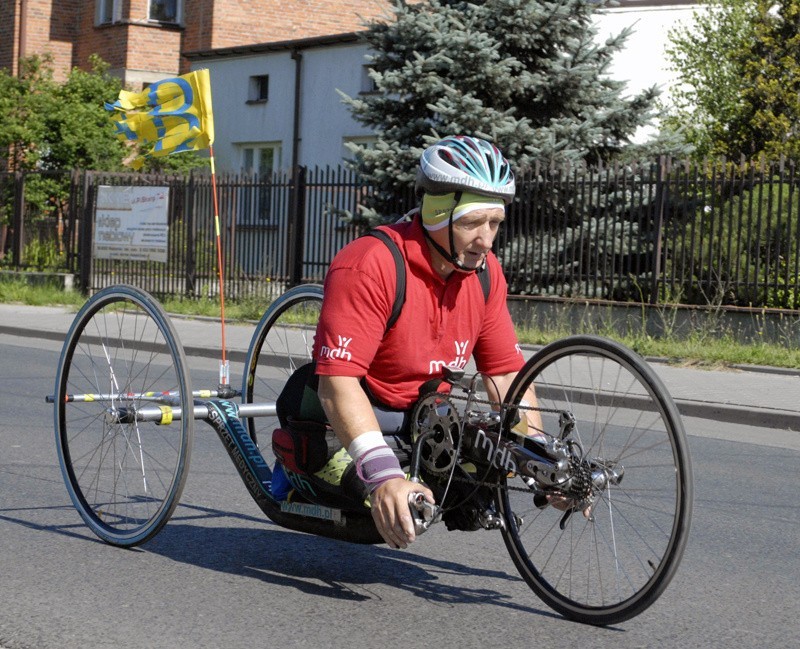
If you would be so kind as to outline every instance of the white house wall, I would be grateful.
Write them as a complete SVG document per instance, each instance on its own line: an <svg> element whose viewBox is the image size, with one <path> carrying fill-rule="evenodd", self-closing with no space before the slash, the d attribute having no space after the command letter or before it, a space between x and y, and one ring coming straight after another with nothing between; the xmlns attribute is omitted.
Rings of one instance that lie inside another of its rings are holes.
<svg viewBox="0 0 800 649"><path fill-rule="evenodd" d="M293 80L293 66L289 52L278 52L269 56L233 57L209 61L207 66L203 64L197 65L192 68L208 67L211 84L215 121L215 156L218 168L223 171L241 170L242 164L240 145L247 143L287 140L291 138L292 124L291 99L294 95ZM247 104L250 76L269 74L269 101L262 104Z"/></svg>
<svg viewBox="0 0 800 649"><path fill-rule="evenodd" d="M303 92L301 126L303 137L300 147L301 164L312 166L339 166L344 154L343 142L347 138L371 136L372 132L354 120L348 108L342 101L337 89L352 97L356 97L361 90L363 66L368 63L368 48L365 43L334 48L310 50L303 53L305 75L302 82Z"/></svg>
<svg viewBox="0 0 800 649"><path fill-rule="evenodd" d="M192 69L209 68L212 89L216 136L215 155L217 166L221 171L239 171L242 167L242 148L247 145L277 142L281 144L281 167L288 168L292 160L296 63L288 50L245 56L234 56L198 61L193 64ZM361 75L367 52L367 44L349 44L302 50L298 164L309 166L338 166L343 158L343 138L368 136L370 132L353 120L337 91L339 89L351 96L357 95L361 88ZM263 103L247 103L250 77L269 74L269 99Z"/></svg>
<svg viewBox="0 0 800 649"><path fill-rule="evenodd" d="M644 8L622 7L609 9L596 17L595 24L598 30L597 41L601 42L613 35L620 34L626 27L631 27L633 31L626 41L624 50L613 59L609 72L612 79L626 82L628 94L634 95L654 85L659 87L664 94L675 81L674 74L669 70L665 55L669 30L680 25L690 24L694 13L699 8L694 5L673 5L669 6Z"/></svg>

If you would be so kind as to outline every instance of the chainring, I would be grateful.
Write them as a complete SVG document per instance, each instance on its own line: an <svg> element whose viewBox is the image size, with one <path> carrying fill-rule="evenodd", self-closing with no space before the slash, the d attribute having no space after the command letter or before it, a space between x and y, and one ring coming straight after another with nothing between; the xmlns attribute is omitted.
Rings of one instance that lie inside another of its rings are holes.
<svg viewBox="0 0 800 649"><path fill-rule="evenodd" d="M423 469L431 474L440 475L450 471L456 461L458 435L460 430L460 419L456 407L450 399L442 393L434 392L420 398L413 409L411 417L411 437L414 444L422 435L426 435L421 447L420 462Z"/></svg>

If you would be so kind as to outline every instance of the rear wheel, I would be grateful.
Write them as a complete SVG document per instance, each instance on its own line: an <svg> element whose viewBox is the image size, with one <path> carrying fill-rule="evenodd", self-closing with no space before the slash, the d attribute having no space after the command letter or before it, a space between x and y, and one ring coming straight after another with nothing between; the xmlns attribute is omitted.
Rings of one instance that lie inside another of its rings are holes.
<svg viewBox="0 0 800 649"><path fill-rule="evenodd" d="M677 570L688 537L692 505L692 477L685 435L677 408L658 377L638 355L613 341L591 336L575 336L548 345L528 361L509 390L505 405L514 413L528 388L534 386L546 434L559 436L559 413L570 413L576 420L568 439L578 442L587 465L611 467L619 474L599 489L589 520L578 511L568 516L554 507L536 508L532 494L522 480L508 478L508 488L498 490L499 509L506 522L504 537L508 549L523 578L544 602L570 619L597 625L619 623L642 612L659 597Z"/></svg>
<svg viewBox="0 0 800 649"><path fill-rule="evenodd" d="M311 362L314 337L322 303L323 291L320 285L310 284L295 287L284 293L269 306L256 328L251 341L246 360L242 396L243 403L275 403L289 378L297 368ZM276 417L252 417L247 419L248 431L255 442L259 439L270 440L272 431L278 426Z"/></svg>
<svg viewBox="0 0 800 649"><path fill-rule="evenodd" d="M176 507L185 482L192 445L193 417L192 392L183 349L169 320L160 305L148 293L129 286L113 286L96 293L78 313L66 337L57 370L55 389L55 429L59 462L71 499L89 528L102 539L114 545L133 546L148 540L162 528ZM142 408L166 408L159 422L138 420L134 414ZM180 408L183 414L179 419L170 419L174 408Z"/></svg>

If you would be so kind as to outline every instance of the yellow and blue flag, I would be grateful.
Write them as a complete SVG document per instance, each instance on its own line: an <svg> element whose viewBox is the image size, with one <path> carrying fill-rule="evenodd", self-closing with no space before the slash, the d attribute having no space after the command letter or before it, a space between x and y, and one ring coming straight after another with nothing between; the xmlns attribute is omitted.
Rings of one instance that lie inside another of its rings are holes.
<svg viewBox="0 0 800 649"><path fill-rule="evenodd" d="M209 75L207 68L178 77L157 81L141 92L121 91L117 102L104 104L106 109L116 113L111 117L115 124L117 137L122 140L134 141L140 144L140 153L131 165L136 169L141 168L146 157L160 157L179 152L209 148L214 142L214 128Z"/></svg>

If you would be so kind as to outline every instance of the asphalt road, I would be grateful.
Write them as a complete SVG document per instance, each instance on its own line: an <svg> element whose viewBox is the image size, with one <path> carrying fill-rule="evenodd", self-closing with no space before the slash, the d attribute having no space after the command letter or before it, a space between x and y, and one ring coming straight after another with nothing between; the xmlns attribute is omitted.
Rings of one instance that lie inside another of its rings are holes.
<svg viewBox="0 0 800 649"><path fill-rule="evenodd" d="M157 537L137 550L123 550L103 544L90 534L73 508L62 481L53 441L52 408L43 398L52 391L59 344L0 335L0 647L11 649L173 648L306 647L544 647L598 646L629 647L800 647L800 562L797 557L800 520L797 497L800 450L795 442L782 444L761 429L697 420L686 421L695 472L695 511L691 539L679 572L660 600L642 615L617 627L599 629L568 622L546 609L518 576L497 532L451 533L437 525L407 551L393 551L381 546L357 546L286 531L268 522L250 499L211 429L198 424L190 474L181 503L171 521ZM216 362L191 358L195 382L216 380Z"/></svg>

